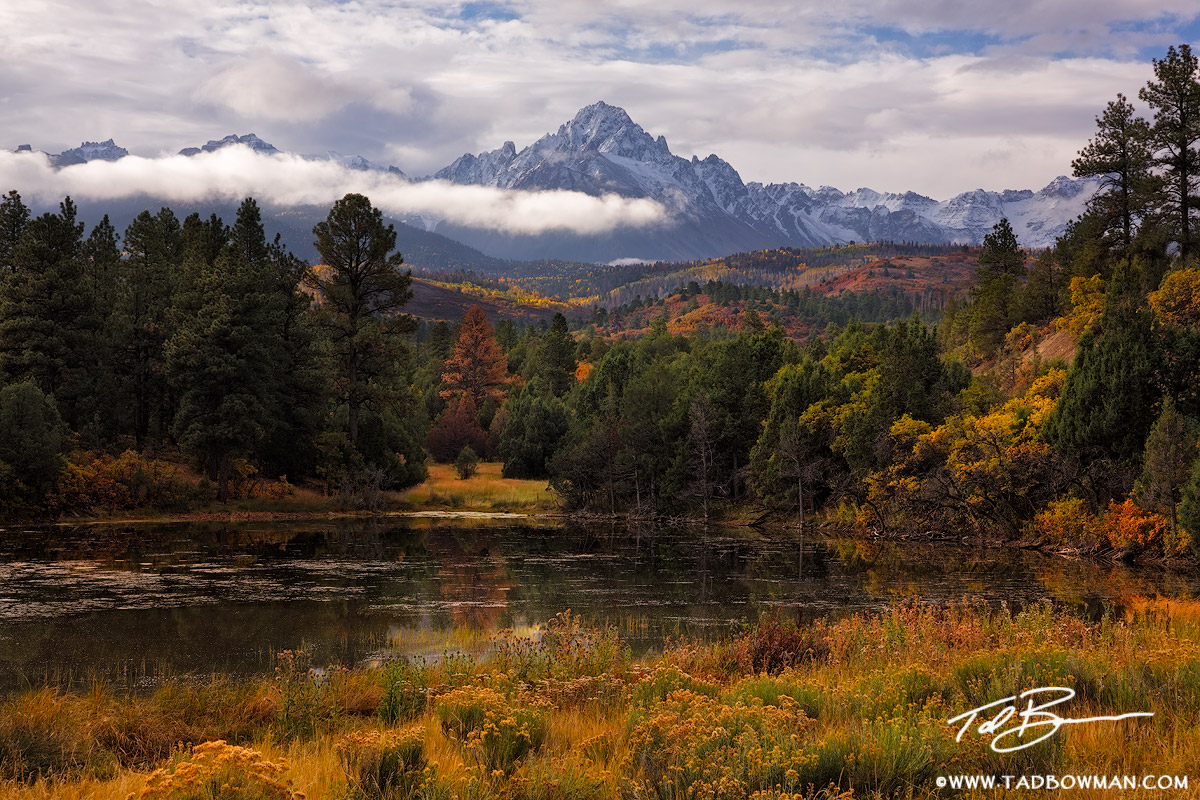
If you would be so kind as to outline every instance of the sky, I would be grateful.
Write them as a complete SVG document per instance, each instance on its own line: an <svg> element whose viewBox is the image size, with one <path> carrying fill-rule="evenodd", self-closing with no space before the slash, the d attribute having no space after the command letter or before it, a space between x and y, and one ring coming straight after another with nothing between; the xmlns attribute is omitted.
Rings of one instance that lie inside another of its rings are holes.
<svg viewBox="0 0 1200 800"><path fill-rule="evenodd" d="M859 0L776 2L714 0L451 2L262 2L137 0L25 0L0 3L0 150L27 144L50 153L109 137L139 156L156 157L232 133L253 132L287 152L358 154L416 176L429 175L463 153L495 149L508 139L523 148L599 99L626 109L634 120L684 158L717 153L747 180L919 192L940 200L973 189L1039 188L1063 173L1094 130L1095 118L1119 91L1132 99L1152 74L1151 60L1179 42L1200 45L1200 5L1194 0Z"/></svg>

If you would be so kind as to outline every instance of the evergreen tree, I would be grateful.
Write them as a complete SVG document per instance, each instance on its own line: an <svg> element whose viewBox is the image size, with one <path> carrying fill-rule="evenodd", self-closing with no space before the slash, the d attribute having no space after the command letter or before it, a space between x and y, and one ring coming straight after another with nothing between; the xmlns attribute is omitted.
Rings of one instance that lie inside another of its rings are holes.
<svg viewBox="0 0 1200 800"><path fill-rule="evenodd" d="M1192 465L1196 460L1196 433L1194 424L1177 411L1172 398L1168 396L1164 398L1162 409L1146 441L1142 472L1134 488L1135 499L1144 507L1162 514L1171 520L1172 541L1178 526L1177 507L1189 478Z"/></svg>
<svg viewBox="0 0 1200 800"><path fill-rule="evenodd" d="M534 374L542 378L546 383L550 392L559 397L563 396L575 386L575 373L577 366L575 355L576 343L570 334L566 318L560 313L556 313L549 329L542 337L538 349Z"/></svg>
<svg viewBox="0 0 1200 800"><path fill-rule="evenodd" d="M1146 211L1147 205L1156 187L1151 172L1154 157L1151 151L1149 123L1135 115L1133 107L1122 94L1109 103L1103 115L1096 118L1098 133L1071 163L1075 177L1100 177L1101 189L1089 202L1088 207L1102 219L1116 249L1127 252L1133 241L1136 226Z"/></svg>
<svg viewBox="0 0 1200 800"><path fill-rule="evenodd" d="M476 410L489 400L499 401L503 394L502 388L508 383L507 372L507 360L494 336L492 327L481 307L475 306L468 310L462 319L452 354L445 362L442 376L444 387L441 391L442 398L461 396L468 397Z"/></svg>
<svg viewBox="0 0 1200 800"><path fill-rule="evenodd" d="M279 382L286 363L285 350L279 332L285 307L272 275L258 207L250 198L242 203L230 240L213 266L201 265L185 304L195 310L180 317L178 327L165 348L169 376L180 398L173 429L180 444L197 458L217 485L219 499L227 500L234 459L253 457L280 416Z"/></svg>
<svg viewBox="0 0 1200 800"><path fill-rule="evenodd" d="M1045 432L1048 440L1067 459L1080 462L1085 471L1105 460L1118 468L1108 476L1114 483L1104 478L1097 490L1097 500L1103 500L1105 494L1120 495L1129 491L1132 477L1122 477L1126 465L1140 457L1159 397L1156 379L1160 364L1160 350L1151 327L1150 316L1143 306L1134 279L1125 272L1111 280L1098 336L1086 332L1080 339L1076 356Z"/></svg>
<svg viewBox="0 0 1200 800"><path fill-rule="evenodd" d="M506 421L499 436L499 456L503 463L502 476L508 478L549 478L550 463L569 430L569 415L564 403L542 388L539 379L535 379L505 403Z"/></svg>
<svg viewBox="0 0 1200 800"><path fill-rule="evenodd" d="M0 368L11 383L30 379L45 393L53 396L67 423L73 427L88 416L87 409L92 397L91 377L99 358L93 300L85 280L81 256L83 225L76 221L76 209L69 197L62 202L59 214L45 214L29 222L11 253L12 272L6 279L0 302Z"/></svg>
<svg viewBox="0 0 1200 800"><path fill-rule="evenodd" d="M1200 457L1194 461L1188 481L1182 492L1182 498L1178 508L1178 524L1190 536L1193 550L1200 555Z"/></svg>
<svg viewBox="0 0 1200 800"><path fill-rule="evenodd" d="M784 365L766 386L770 404L762 429L751 453L751 468L752 484L758 496L766 500L788 497L793 486L797 489L796 503L800 502L804 484L810 481L818 471L817 461L820 453L828 449L828 435L809 436L810 431L799 424L799 419L809 407L825 398L830 390L829 375L819 362L807 357L801 363Z"/></svg>
<svg viewBox="0 0 1200 800"><path fill-rule="evenodd" d="M163 348L172 331L171 315L183 248L182 229L171 210L163 207L157 215L142 211L127 228L124 238L126 257L121 264L113 294L110 330L125 402L121 404L128 423L122 427L133 434L139 447L144 445L153 427L156 439L165 436L172 421L167 397L168 389Z"/></svg>
<svg viewBox="0 0 1200 800"><path fill-rule="evenodd" d="M0 497L0 501L35 501L43 497L64 465L61 456L68 432L51 398L29 381L6 385L0 392L0 485L9 498Z"/></svg>
<svg viewBox="0 0 1200 800"><path fill-rule="evenodd" d="M396 371L405 357L403 339L415 326L411 318L398 312L411 297L411 271L400 271L403 259L400 253L394 253L396 235L394 227L383 223L382 213L364 195L351 193L334 203L326 220L314 227L315 244L324 264L306 273L304 283L316 293L322 308L318 320L331 345L339 395L347 410L347 435L352 446L357 444L361 411L365 405L396 402L393 394Z"/></svg>
<svg viewBox="0 0 1200 800"><path fill-rule="evenodd" d="M11 260L12 252L28 224L30 216L30 210L23 202L17 190L10 190L0 201L0 275L13 270L13 265Z"/></svg>
<svg viewBox="0 0 1200 800"><path fill-rule="evenodd" d="M1155 163L1163 172L1165 197L1182 258L1186 261L1193 251L1195 235L1191 223L1192 210L1198 205L1195 189L1200 175L1200 153L1196 146L1200 138L1200 64L1188 44L1183 44L1177 49L1172 45L1163 60L1153 59L1155 78L1139 91L1139 97L1154 110L1154 121L1151 131L1151 139L1155 152Z"/></svg>
<svg viewBox="0 0 1200 800"><path fill-rule="evenodd" d="M994 353L1012 324L1016 286L1020 277L1024 275L1024 256L1009 222L1005 217L985 236L977 270L977 285L971 289L972 309L969 343L975 352L985 357Z"/></svg>

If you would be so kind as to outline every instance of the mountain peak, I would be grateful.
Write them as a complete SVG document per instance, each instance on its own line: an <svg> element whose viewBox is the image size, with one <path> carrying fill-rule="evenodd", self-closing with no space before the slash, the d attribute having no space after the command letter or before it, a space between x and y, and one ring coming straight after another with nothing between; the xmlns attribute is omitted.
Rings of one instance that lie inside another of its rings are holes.
<svg viewBox="0 0 1200 800"><path fill-rule="evenodd" d="M115 144L114 140L111 138L102 142L84 141L79 147L66 150L55 156L51 156L51 161L54 166L60 167L84 163L97 160L110 161L116 161L128 155L128 150Z"/></svg>
<svg viewBox="0 0 1200 800"><path fill-rule="evenodd" d="M661 137L658 142L632 120L625 109L600 101L581 109L571 121L560 127L557 136L556 148L578 152L583 151L593 151L641 160L645 159L649 151L660 153L666 150L666 139Z"/></svg>
<svg viewBox="0 0 1200 800"><path fill-rule="evenodd" d="M194 156L202 152L213 152L224 147L237 144L246 145L256 152L267 154L276 154L281 152L277 148L261 139L252 132L242 136L231 134L219 140L210 140L201 147L188 147L179 151L179 155Z"/></svg>
<svg viewBox="0 0 1200 800"><path fill-rule="evenodd" d="M610 121L620 124L633 124L632 120L626 111L621 107L612 105L601 100L580 109L569 124L582 125L591 124L596 121Z"/></svg>

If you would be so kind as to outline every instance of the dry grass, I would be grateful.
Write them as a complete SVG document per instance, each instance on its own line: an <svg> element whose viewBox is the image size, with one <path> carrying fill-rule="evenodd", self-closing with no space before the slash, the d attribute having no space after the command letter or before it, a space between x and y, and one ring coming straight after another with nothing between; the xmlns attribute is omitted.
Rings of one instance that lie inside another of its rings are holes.
<svg viewBox="0 0 1200 800"><path fill-rule="evenodd" d="M528 642L502 637L480 659L396 662L397 675L430 700L395 725L418 729L427 766L420 800L564 800L825 797L939 797L935 777L956 774L1188 775L1200 761L1200 601L1132 600L1124 614L1094 623L1039 605L1016 614L971 603L949 608L912 605L803 628L771 616L733 642L676 644L646 663L631 665L612 644L611 635L582 628L563 614ZM392 730L375 713L386 674L376 669L312 679L292 657L290 670L248 686L218 681L202 687L167 687L147 696L29 692L0 704L0 798L17 800L123 800L141 789L151 768L186 757L187 749L163 748L170 735L188 742L236 738L272 763L288 763L287 780L309 800L342 800L353 794L333 745L351 732ZM1001 758L976 731L957 742L948 718L976 705L1032 686L1072 686L1080 693L1062 713L1073 718L1152 710L1154 719L1073 726L1047 744ZM490 722L516 731L530 714L544 720L546 729L498 770L479 756L480 740L448 728L437 712L453 697L487 699L500 710ZM46 770L40 778L13 771L17 751L42 755ZM1122 797L1198 796L1200 785L1189 792L1121 793Z"/></svg>
<svg viewBox="0 0 1200 800"><path fill-rule="evenodd" d="M429 464L429 476L425 482L399 494L398 501L407 506L434 509L492 511L550 512L557 510L557 501L546 481L536 480L508 479L501 477L502 464L495 462L481 462L475 475L464 480L459 478L451 465Z"/></svg>

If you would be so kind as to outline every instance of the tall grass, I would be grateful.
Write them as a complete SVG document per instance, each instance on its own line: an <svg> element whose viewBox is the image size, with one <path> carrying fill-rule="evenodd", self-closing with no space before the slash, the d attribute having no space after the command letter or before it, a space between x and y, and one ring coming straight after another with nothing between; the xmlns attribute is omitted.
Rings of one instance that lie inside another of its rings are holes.
<svg viewBox="0 0 1200 800"><path fill-rule="evenodd" d="M701 798L867 798L940 796L935 779L949 774L1188 774L1200 759L1200 603L1142 601L1094 623L1041 604L1016 613L969 602L950 608L903 604L879 613L802 626L770 614L732 640L710 644L677 641L655 657L634 664L615 631L592 629L565 612L532 636L503 632L483 655L404 660L360 671L311 670L301 653L283 653L273 677L249 683L169 684L150 694L28 692L0 704L0 796L29 800L46 798L219 797L227 784L249 797L363 798L482 799ZM1078 696L1060 713L1074 718L1152 710L1153 719L1072 726L1045 743L1003 756L990 750L988 737L946 722L958 713L1029 688L1052 685L1074 688ZM208 796L184 793L201 784L213 790Z"/></svg>
<svg viewBox="0 0 1200 800"><path fill-rule="evenodd" d="M437 508L459 510L532 512L537 511L555 511L558 507L556 497L546 481L503 478L501 474L502 465L496 462L480 463L475 474L468 479L459 479L452 465L430 464L428 478L423 483L400 494L400 504L425 508Z"/></svg>

